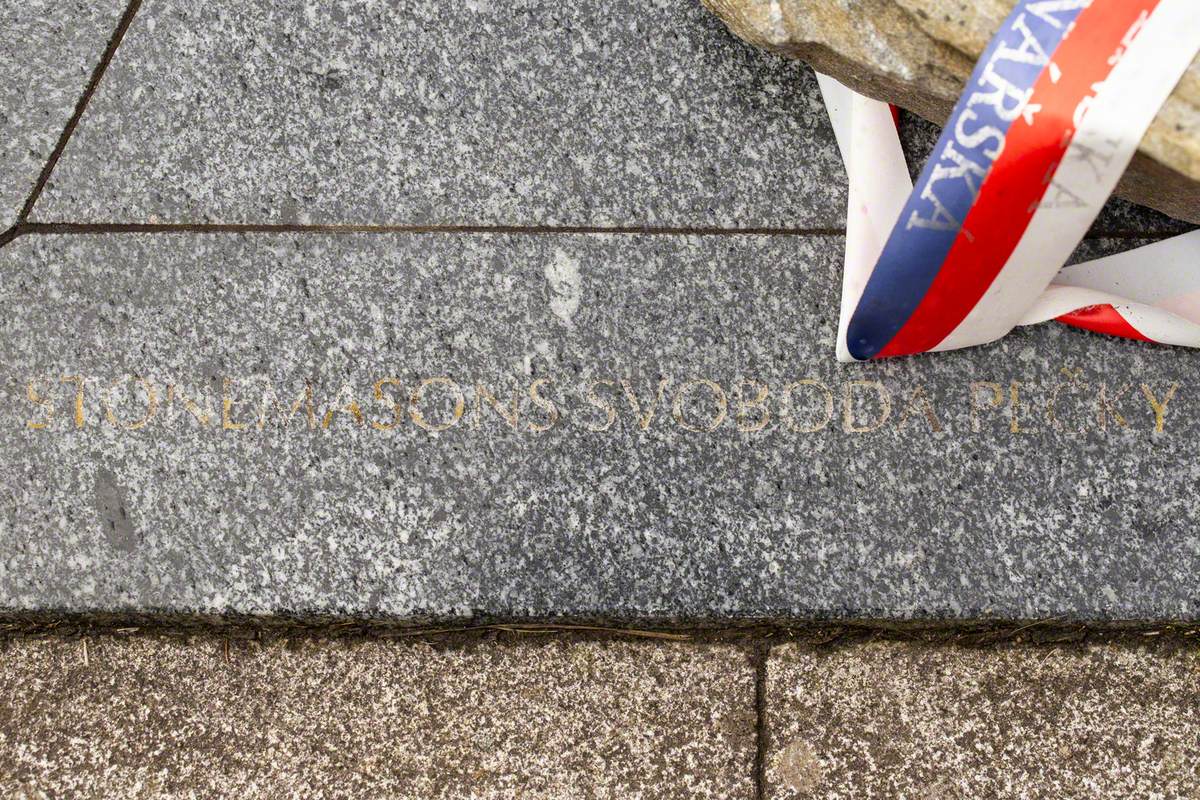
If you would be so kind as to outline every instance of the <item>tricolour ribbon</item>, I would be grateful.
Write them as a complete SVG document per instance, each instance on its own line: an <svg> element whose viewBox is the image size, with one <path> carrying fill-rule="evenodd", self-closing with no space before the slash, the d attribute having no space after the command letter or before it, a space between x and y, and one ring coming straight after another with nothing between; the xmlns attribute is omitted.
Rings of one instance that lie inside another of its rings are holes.
<svg viewBox="0 0 1200 800"><path fill-rule="evenodd" d="M910 181L890 106L861 96L827 76L817 76L850 179L846 253L838 347L838 359L852 361L965 347L993 341L1017 326L1054 319L1100 332L1170 344L1200 346L1200 230L1093 262L1062 268L1119 180L1151 121L1200 48L1200 0L1020 0L984 52L914 188Z"/></svg>

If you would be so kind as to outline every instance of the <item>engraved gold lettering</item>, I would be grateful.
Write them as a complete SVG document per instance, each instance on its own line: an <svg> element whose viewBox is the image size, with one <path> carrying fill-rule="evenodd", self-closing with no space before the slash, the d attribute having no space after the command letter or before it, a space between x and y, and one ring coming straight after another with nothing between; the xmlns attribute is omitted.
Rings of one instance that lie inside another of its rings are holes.
<svg viewBox="0 0 1200 800"><path fill-rule="evenodd" d="M84 376L72 375L62 377L59 383L69 383L74 382L76 385L76 389L74 401L74 422L76 429L82 429L86 423L85 419L84 404L85 380Z"/></svg>
<svg viewBox="0 0 1200 800"><path fill-rule="evenodd" d="M309 430L318 428L318 421L315 409L314 394L311 383L306 381L304 389L289 407L282 404L272 384L268 383L261 399L257 424L258 431L262 431L266 425L268 416L271 412L278 412L284 427L290 427L291 418L303 408Z"/></svg>
<svg viewBox="0 0 1200 800"><path fill-rule="evenodd" d="M1124 417L1119 411L1114 404L1122 398L1131 388L1131 384L1127 383L1123 385L1111 399L1108 397L1106 384L1102 382L1099 388L1097 399L1097 411L1099 427L1102 431L1106 429L1109 415L1120 427L1128 427L1128 423Z"/></svg>
<svg viewBox="0 0 1200 800"><path fill-rule="evenodd" d="M932 402L926 394L923 386L918 385L911 394L898 419L898 427L903 428L910 417L918 413L925 418L933 432L942 432L942 426L935 412Z"/></svg>
<svg viewBox="0 0 1200 800"><path fill-rule="evenodd" d="M391 422L382 423L372 419L370 425L377 430L390 430L398 426L403 421L403 405L393 397L390 402L392 407L393 414ZM382 403L385 399L383 391L384 386L389 385L402 389L402 383L397 378L384 378L375 382L373 386L373 395L376 400Z"/></svg>
<svg viewBox="0 0 1200 800"><path fill-rule="evenodd" d="M107 391L100 392L99 399L108 420L115 427L136 430L145 426L157 411L158 402L156 390L152 382L143 377L133 376L127 376L114 382ZM117 418L109 400L112 391L127 382L128 378L141 384L147 399L147 409L144 417L129 423L121 423Z"/></svg>
<svg viewBox="0 0 1200 800"><path fill-rule="evenodd" d="M868 380L856 380L847 382L844 386L843 405L843 430L848 433L863 433L875 431L884 425L890 417L892 410L892 402L890 393L881 382ZM855 389L869 389L874 391L879 399L881 409L878 418L872 423L861 425L855 424L854 415Z"/></svg>
<svg viewBox="0 0 1200 800"><path fill-rule="evenodd" d="M999 383L991 382L972 382L969 388L970 416L972 430L977 433L982 429L979 419L979 412L987 407L979 405L978 400L981 388L991 392L989 404L991 408L1000 408L1004 402L1004 394Z"/></svg>
<svg viewBox="0 0 1200 800"><path fill-rule="evenodd" d="M343 384L339 389L324 416L322 422L322 429L328 429L337 413L348 414L353 420L356 425L361 427L364 423L365 419L360 407L353 394L352 388L348 385Z"/></svg>
<svg viewBox="0 0 1200 800"><path fill-rule="evenodd" d="M695 432L710 432L716 429L724 420L727 414L728 401L724 390L715 382L705 379L693 379L683 384L675 395L673 406L673 415L677 422L687 430ZM703 386L709 389L718 406L717 412L709 421L707 426L693 426L684 419L683 410L683 403L689 390L697 386Z"/></svg>
<svg viewBox="0 0 1200 800"><path fill-rule="evenodd" d="M183 393L175 384L168 384L165 403L169 408L177 398L181 401L186 411L190 413L200 424L203 427L207 427L211 420L211 416L208 410L200 406L190 398Z"/></svg>
<svg viewBox="0 0 1200 800"><path fill-rule="evenodd" d="M1150 405L1155 415L1155 432L1164 432L1165 416L1167 406L1174 396L1178 387L1178 383L1172 383L1161 401L1157 400L1156 396L1148 384L1142 383L1140 387L1143 394Z"/></svg>
<svg viewBox="0 0 1200 800"><path fill-rule="evenodd" d="M738 430L742 432L757 432L762 430L770 423L771 415L767 402L769 395L769 386L753 379L743 379L737 384L736 391L737 403L735 417ZM747 402L745 388L749 386L754 387L754 399ZM757 417L757 419L746 419L749 417Z"/></svg>
<svg viewBox="0 0 1200 800"><path fill-rule="evenodd" d="M605 412L606 418L603 425L596 425L589 423L585 423L584 427L593 432L605 432L612 426L616 418L616 408L610 403L597 395L596 387L603 385L615 387L616 382L608 380L599 380L591 383L588 388L587 397L589 403Z"/></svg>
<svg viewBox="0 0 1200 800"><path fill-rule="evenodd" d="M222 383L222 428L225 430L245 430L248 424L234 422L232 418L233 399L230 393L232 386L232 380L226 376Z"/></svg>
<svg viewBox="0 0 1200 800"><path fill-rule="evenodd" d="M38 392L36 386L37 380L30 380L27 385L26 392L28 400L36 406L41 407L45 416L43 421L39 422L34 420L27 421L27 428L35 430L43 430L49 427L54 415L53 405L48 398L42 397Z"/></svg>
<svg viewBox="0 0 1200 800"><path fill-rule="evenodd" d="M519 430L519 396L513 396L510 407L505 405L487 388L481 384L475 384L475 409L470 421L473 428L477 428L483 415L483 403L486 402L504 421L512 430Z"/></svg>
<svg viewBox="0 0 1200 800"><path fill-rule="evenodd" d="M560 416L558 408L552 400L544 396L539 392L539 388L544 385L549 386L552 382L550 378L539 378L532 382L529 388L529 396L534 405L546 413L548 419L543 425L530 421L527 425L532 432L545 432L554 427Z"/></svg>
<svg viewBox="0 0 1200 800"><path fill-rule="evenodd" d="M807 378L787 384L782 391L781 400L783 408L781 415L790 430L801 433L813 433L823 429L833 420L835 403L833 392L819 380ZM824 401L824 416L818 423L800 426L795 423L792 402L792 392L800 387L810 387L818 388L823 393Z"/></svg>
<svg viewBox="0 0 1200 800"><path fill-rule="evenodd" d="M455 425L462 418L465 408L465 397L459 386L449 377L439 376L422 380L413 391L410 397L409 412L414 423L427 431L436 432L444 431ZM435 385L445 386L452 392L455 398L455 404L452 417L449 421L443 424L434 424L429 422L420 410L419 406L426 388Z"/></svg>
<svg viewBox="0 0 1200 800"><path fill-rule="evenodd" d="M1021 427L1020 420L1021 411L1028 406L1020 400L1019 393L1021 383L1016 380L1011 380L1009 388L1009 424L1011 433L1024 433L1031 432L1032 429Z"/></svg>
<svg viewBox="0 0 1200 800"><path fill-rule="evenodd" d="M628 380L622 380L621 384L631 409L637 418L640 430L644 431L648 429L654 417L656 410L661 402L666 387L670 380L668 377L660 380L655 398L647 411L643 412L641 403Z"/></svg>

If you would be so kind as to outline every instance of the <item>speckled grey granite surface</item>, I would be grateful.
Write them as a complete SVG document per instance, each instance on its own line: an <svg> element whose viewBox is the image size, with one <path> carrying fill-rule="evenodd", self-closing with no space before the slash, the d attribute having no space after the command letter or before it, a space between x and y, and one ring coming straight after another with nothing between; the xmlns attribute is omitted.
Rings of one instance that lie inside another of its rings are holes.
<svg viewBox="0 0 1200 800"><path fill-rule="evenodd" d="M0 0L0 233L14 223L74 109L117 24L126 3L113 0L86 3L79 0Z"/></svg>
<svg viewBox="0 0 1200 800"><path fill-rule="evenodd" d="M143 4L35 214L40 221L125 221L772 226L823 226L842 219L843 181L829 178L841 166L811 75L801 67L739 45L696 0L558 2L554 0L313 3L151 0Z"/></svg>
<svg viewBox="0 0 1200 800"><path fill-rule="evenodd" d="M757 52L736 40L694 0L559 3L552 0L390 3L215 2L199 6L185 0L146 0L32 216L39 221L408 224L633 225L717 227L830 227L844 222L845 179L815 81L806 67ZM1102 229L1169 230L1179 227L1158 214L1120 204L1099 222ZM905 137L914 153L933 145L935 128L910 124Z"/></svg>
<svg viewBox="0 0 1200 800"><path fill-rule="evenodd" d="M842 239L833 236L211 235L23 236L0 252L0 607L20 609L324 612L388 616L447 615L654 617L806 616L1200 618L1200 530L1195 523L1200 377L1194 352L1102 338L1052 325L1018 331L988 348L869 365L838 366L831 351ZM754 405L765 386L768 417Z"/></svg>

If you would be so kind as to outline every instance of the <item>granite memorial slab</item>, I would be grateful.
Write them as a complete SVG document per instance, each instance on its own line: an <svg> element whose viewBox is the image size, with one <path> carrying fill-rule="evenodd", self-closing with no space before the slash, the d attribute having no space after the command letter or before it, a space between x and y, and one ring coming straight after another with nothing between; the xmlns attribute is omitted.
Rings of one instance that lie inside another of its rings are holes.
<svg viewBox="0 0 1200 800"><path fill-rule="evenodd" d="M112 0L97 2L55 2L51 0L5 1L0 3L0 234L13 225L62 133L125 8L125 3Z"/></svg>
<svg viewBox="0 0 1200 800"><path fill-rule="evenodd" d="M832 359L842 238L836 235L221 234L21 236L0 255L0 605L5 611L332 614L402 619L555 617L652 620L760 618L1027 618L1196 620L1200 615L1200 527L1196 522L1200 377L1193 352L1098 336L1050 324L1018 331L985 348L877 363L841 366ZM1081 257L1137 242L1087 241Z"/></svg>
<svg viewBox="0 0 1200 800"><path fill-rule="evenodd" d="M462 2L312 4L274 1L192 3L187 0L144 1L34 216L41 221L412 224L697 225L732 227L820 227L838 224L844 201L840 163L808 70L738 44L698 2Z"/></svg>
<svg viewBox="0 0 1200 800"><path fill-rule="evenodd" d="M141 6L31 217L42 222L650 227L823 229L844 225L845 174L812 72L804 65L760 52L737 39L695 0L466 2L349 3L325 6L297 2L146 0ZM1172 231L1184 228L1165 217L1126 205L1098 223L1099 230ZM910 120L904 135L914 152L934 144L934 127Z"/></svg>

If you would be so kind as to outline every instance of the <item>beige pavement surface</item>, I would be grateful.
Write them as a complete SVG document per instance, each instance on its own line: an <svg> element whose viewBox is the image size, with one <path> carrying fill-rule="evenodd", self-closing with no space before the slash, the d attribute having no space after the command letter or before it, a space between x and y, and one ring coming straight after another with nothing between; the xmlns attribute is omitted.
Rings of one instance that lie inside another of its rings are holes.
<svg viewBox="0 0 1200 800"><path fill-rule="evenodd" d="M798 646L777 647L768 663L767 696L768 751L766 777L768 798L889 798L948 800L959 798L1082 798L1200 798L1200 644L1146 648L1125 646L972 648L879 642L854 647L816 649Z"/></svg>
<svg viewBox="0 0 1200 800"><path fill-rule="evenodd" d="M569 638L527 635L488 639L256 642L140 636L9 640L0 652L0 797L103 798L747 798L918 798L929 800L1008 798L1121 798L1200 799L1200 637L1085 645L967 646L879 640L830 645L690 642Z"/></svg>
<svg viewBox="0 0 1200 800"><path fill-rule="evenodd" d="M752 798L755 749L754 671L744 652L731 647L560 641L441 649L422 643L307 644L301 648L237 644L225 658L223 642L207 639L191 645L165 639L139 637L88 642L34 640L15 641L0 655L0 797L476 798Z"/></svg>

